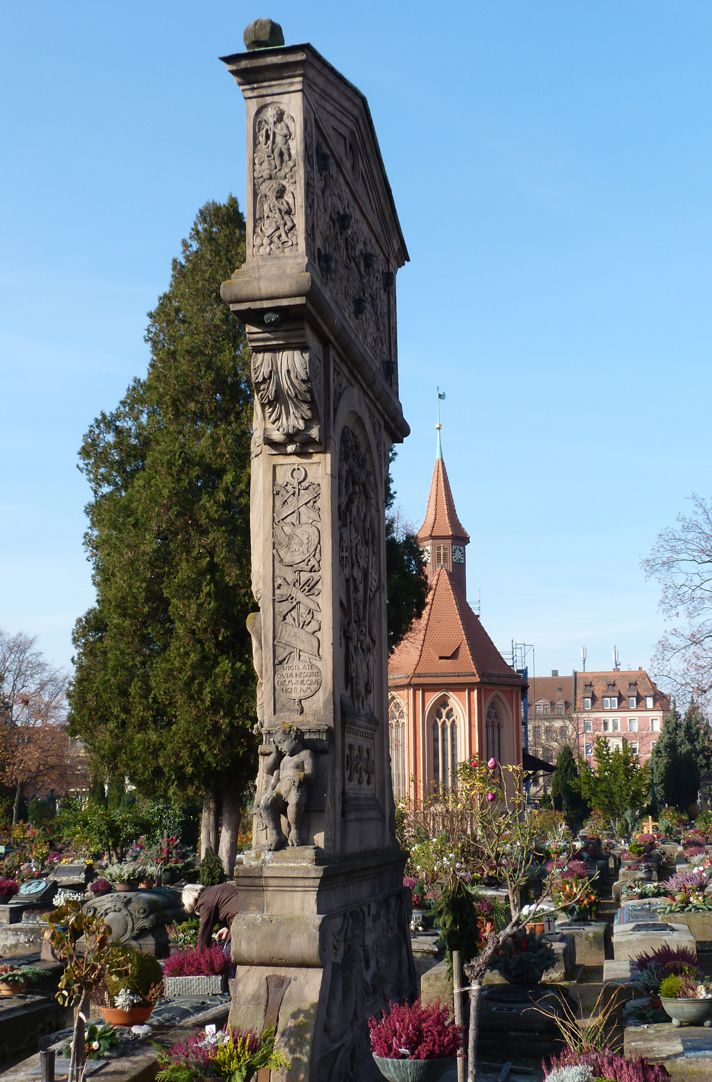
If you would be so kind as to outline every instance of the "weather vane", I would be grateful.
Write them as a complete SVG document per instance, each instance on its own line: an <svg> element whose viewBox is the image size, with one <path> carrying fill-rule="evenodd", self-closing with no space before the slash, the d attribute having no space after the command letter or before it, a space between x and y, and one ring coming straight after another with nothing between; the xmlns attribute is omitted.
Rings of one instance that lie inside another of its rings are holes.
<svg viewBox="0 0 712 1082"><path fill-rule="evenodd" d="M446 394L437 387L437 395L436 406L437 420L436 427L437 437L436 458L442 458L441 437L442 424L440 418L440 401L446 399Z"/></svg>

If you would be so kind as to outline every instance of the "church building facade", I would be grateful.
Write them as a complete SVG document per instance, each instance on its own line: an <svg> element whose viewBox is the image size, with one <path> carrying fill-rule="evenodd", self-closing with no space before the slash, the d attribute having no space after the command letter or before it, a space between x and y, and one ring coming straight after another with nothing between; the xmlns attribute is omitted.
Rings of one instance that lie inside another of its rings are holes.
<svg viewBox="0 0 712 1082"><path fill-rule="evenodd" d="M520 707L524 681L504 660L466 599L466 548L470 539L457 514L443 457L438 426L437 453L425 518L417 536L426 558L430 590L424 612L389 658L389 730L393 787L395 799L418 799L439 789L452 787L458 764L475 754L486 759L495 756L501 763L522 763Z"/></svg>

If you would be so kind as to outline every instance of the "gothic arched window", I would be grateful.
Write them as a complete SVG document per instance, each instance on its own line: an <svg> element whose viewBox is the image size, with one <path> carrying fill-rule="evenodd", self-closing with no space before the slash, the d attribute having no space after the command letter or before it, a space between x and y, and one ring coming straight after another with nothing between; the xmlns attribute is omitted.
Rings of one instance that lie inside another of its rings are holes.
<svg viewBox="0 0 712 1082"><path fill-rule="evenodd" d="M436 787L450 788L455 783L458 760L457 731L457 717L449 699L445 697L439 703L433 715L432 724L432 746L433 780Z"/></svg>
<svg viewBox="0 0 712 1082"><path fill-rule="evenodd" d="M494 757L501 762L502 730L502 717L499 699L495 696L490 701L487 708L485 723L485 755L487 759Z"/></svg>
<svg viewBox="0 0 712 1082"><path fill-rule="evenodd" d="M401 699L396 695L390 695L389 700L389 737L390 745L393 792L396 799L404 799L408 794L407 732L405 707Z"/></svg>

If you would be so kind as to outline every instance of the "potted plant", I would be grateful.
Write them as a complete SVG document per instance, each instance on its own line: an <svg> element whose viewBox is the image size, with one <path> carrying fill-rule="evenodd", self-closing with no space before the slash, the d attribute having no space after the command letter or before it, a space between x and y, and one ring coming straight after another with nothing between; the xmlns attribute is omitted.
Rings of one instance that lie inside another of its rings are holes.
<svg viewBox="0 0 712 1082"><path fill-rule="evenodd" d="M159 1070L155 1082L198 1082L206 1077L224 1079L228 1082L250 1082L258 1071L283 1071L289 1069L291 1063L282 1052L276 1049L276 1037L274 1028L268 1028L262 1034L230 1028L218 1030L215 1025L208 1025L203 1032L197 1033L165 1050L160 1050L158 1057Z"/></svg>
<svg viewBox="0 0 712 1082"><path fill-rule="evenodd" d="M144 862L142 866L142 873L139 882L139 889L151 889L155 886L159 872L158 867L154 864L150 862Z"/></svg>
<svg viewBox="0 0 712 1082"><path fill-rule="evenodd" d="M101 1015L106 1023L119 1026L130 1026L146 1022L163 990L163 974L160 964L154 956L138 951L127 945L114 945L108 952L103 980L96 995Z"/></svg>
<svg viewBox="0 0 712 1082"><path fill-rule="evenodd" d="M204 949L189 948L173 954L164 961L163 972L165 991L168 997L180 995L204 995L219 994L225 990L229 961L220 945L214 944Z"/></svg>
<svg viewBox="0 0 712 1082"><path fill-rule="evenodd" d="M186 921L168 926L167 931L169 943L169 948L172 955L178 953L187 949L196 947L199 927L199 919L196 917L191 917Z"/></svg>
<svg viewBox="0 0 712 1082"><path fill-rule="evenodd" d="M663 944L650 952L644 952L632 959L631 977L634 984L651 997L658 997L661 982L667 977L673 975L690 977L697 982L702 980L703 972L695 954L689 948L676 948Z"/></svg>
<svg viewBox="0 0 712 1082"><path fill-rule="evenodd" d="M109 940L110 930L101 917L86 915L78 902L69 902L49 914L48 919L51 929L49 941L54 956L65 965L58 984L57 998L61 1005L74 1008L74 1021L68 1077L68 1082L81 1082L84 1072L86 1051L85 1041L90 999L91 995L104 979L108 955L111 948Z"/></svg>
<svg viewBox="0 0 712 1082"><path fill-rule="evenodd" d="M20 889L20 884L18 880L14 878L4 877L0 877L0 904L7 904L10 900Z"/></svg>
<svg viewBox="0 0 712 1082"><path fill-rule="evenodd" d="M14 966L5 964L0 966L0 996L5 997L23 994L29 986L43 976L43 971L37 967L31 966Z"/></svg>
<svg viewBox="0 0 712 1082"><path fill-rule="evenodd" d="M370 1017L368 1022L373 1059L382 1075L390 1082L438 1082L448 1070L454 1066L463 1041L463 1029L453 1021L447 1009L438 1003L423 1005L417 999L413 1004L392 1002L387 1009L381 1012L381 1017Z"/></svg>
<svg viewBox="0 0 712 1082"><path fill-rule="evenodd" d="M659 991L662 1007L677 1027L684 1024L712 1026L712 985L693 976L672 974L661 981Z"/></svg>
<svg viewBox="0 0 712 1082"><path fill-rule="evenodd" d="M556 955L550 943L536 934L520 929L506 939L495 953L492 962L492 968L497 969L509 983L521 985L539 984L546 969L550 968L556 963Z"/></svg>
<svg viewBox="0 0 712 1082"><path fill-rule="evenodd" d="M108 879L100 877L92 881L89 885L88 889L91 894L95 896L102 896L112 892L113 888L112 884Z"/></svg>
<svg viewBox="0 0 712 1082"><path fill-rule="evenodd" d="M112 883L117 891L122 892L136 891L144 873L144 867L140 862L130 861L109 865L105 870L104 874L106 879Z"/></svg>

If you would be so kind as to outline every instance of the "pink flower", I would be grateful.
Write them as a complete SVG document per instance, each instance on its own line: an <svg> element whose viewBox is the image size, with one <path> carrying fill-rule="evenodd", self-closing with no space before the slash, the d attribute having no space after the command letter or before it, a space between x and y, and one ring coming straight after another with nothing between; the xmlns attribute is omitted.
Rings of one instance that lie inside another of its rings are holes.
<svg viewBox="0 0 712 1082"><path fill-rule="evenodd" d="M495 800L495 793L491 791L489 791L486 795L488 802L491 802Z"/></svg>
<svg viewBox="0 0 712 1082"><path fill-rule="evenodd" d="M489 770L494 770L498 765L496 757L492 757L487 761L487 766Z"/></svg>

